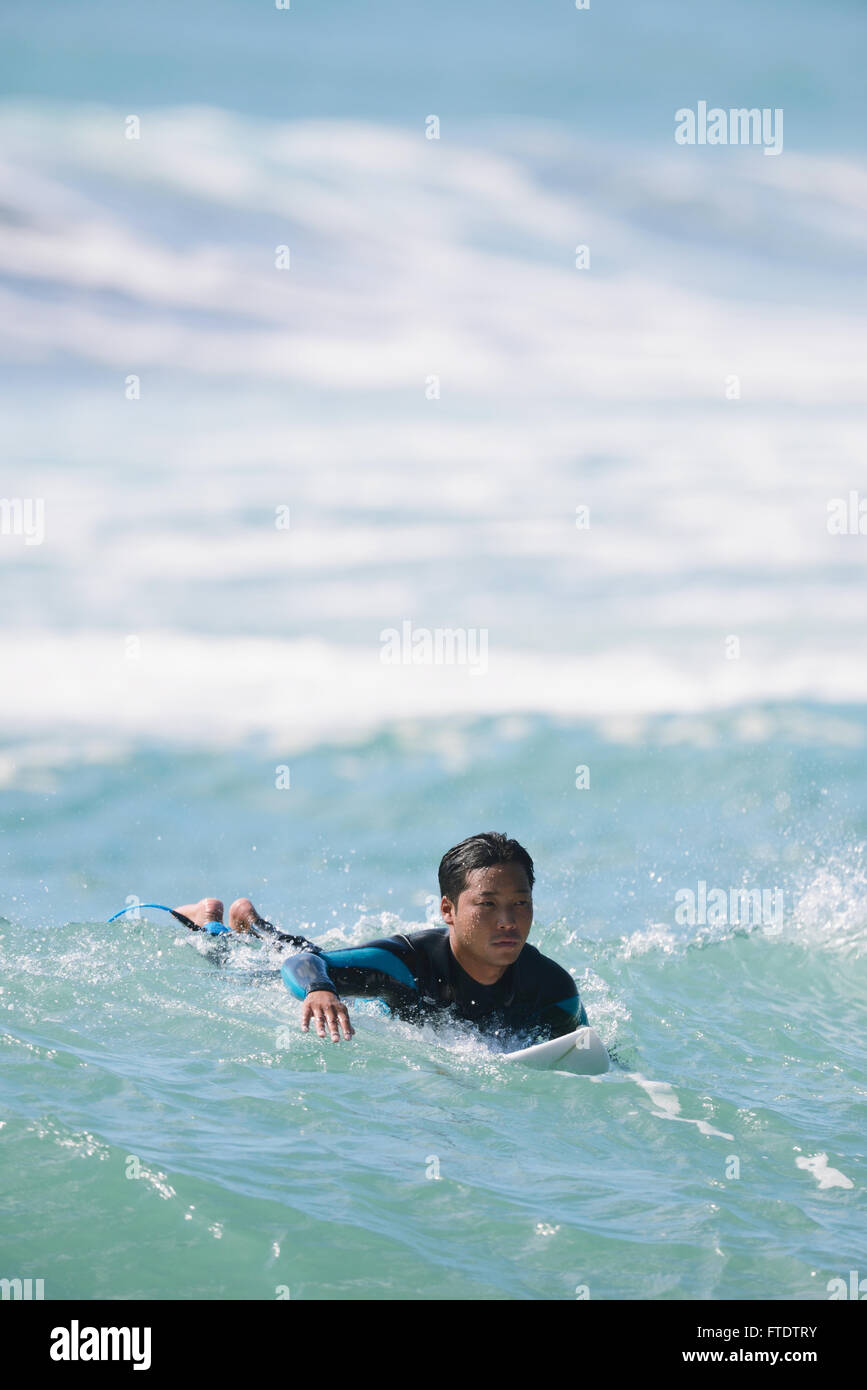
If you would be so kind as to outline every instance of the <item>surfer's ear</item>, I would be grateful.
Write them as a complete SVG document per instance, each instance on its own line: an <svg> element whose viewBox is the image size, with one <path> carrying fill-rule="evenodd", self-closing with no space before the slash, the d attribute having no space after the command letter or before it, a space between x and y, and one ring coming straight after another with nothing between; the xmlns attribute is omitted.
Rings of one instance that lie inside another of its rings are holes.
<svg viewBox="0 0 867 1390"><path fill-rule="evenodd" d="M441 903L441 917L449 924L453 923L455 912L455 906L447 896L443 896Z"/></svg>

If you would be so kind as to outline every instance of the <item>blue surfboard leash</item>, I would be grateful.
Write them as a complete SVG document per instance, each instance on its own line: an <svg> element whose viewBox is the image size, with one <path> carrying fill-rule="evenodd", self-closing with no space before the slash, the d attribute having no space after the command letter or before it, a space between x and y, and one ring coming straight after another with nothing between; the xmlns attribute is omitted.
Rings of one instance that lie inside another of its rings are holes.
<svg viewBox="0 0 867 1390"><path fill-rule="evenodd" d="M204 931L211 935L219 935L228 933L230 929L221 922L210 922L201 926L195 923L184 914L164 905L153 903L134 903L116 913L108 919L108 925L127 913L146 908L151 908L168 912L186 927L194 931Z"/></svg>
<svg viewBox="0 0 867 1390"><path fill-rule="evenodd" d="M188 929L214 936L231 934L230 928L221 922L209 922L202 925L196 924L184 914L165 905L153 903L134 903L122 909L109 918L107 924L114 922L125 914L145 908L157 909L169 913ZM321 949L304 937L283 932L265 919L260 919L259 926L266 929L265 935L281 942L320 954ZM250 933L259 939L263 939L263 933L255 927L250 927Z"/></svg>

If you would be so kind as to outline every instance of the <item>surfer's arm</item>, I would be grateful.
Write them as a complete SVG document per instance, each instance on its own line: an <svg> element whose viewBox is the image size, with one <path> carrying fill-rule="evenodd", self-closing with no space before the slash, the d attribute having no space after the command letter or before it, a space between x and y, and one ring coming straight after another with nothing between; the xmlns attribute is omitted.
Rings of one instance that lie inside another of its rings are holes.
<svg viewBox="0 0 867 1390"><path fill-rule="evenodd" d="M556 1038L573 1032L580 1027L587 1026L586 1012L576 990L574 994L545 1006L541 1013L541 1023L550 1038Z"/></svg>
<svg viewBox="0 0 867 1390"><path fill-rule="evenodd" d="M284 981L295 997L303 999L312 991L328 990L339 996L389 997L397 993L407 996L419 993L416 980L406 961L409 949L402 937L374 941L362 945L329 952L303 951L286 959L281 967Z"/></svg>
<svg viewBox="0 0 867 1390"><path fill-rule="evenodd" d="M323 1037L327 1026L334 1041L338 1039L338 1025L342 1026L348 1039L349 1016L339 996L381 997L388 1003L417 998L418 990L415 978L404 959L409 949L403 938L393 938L333 952L301 952L286 959L280 968L284 981L295 997L303 1000L302 1027L307 1032L311 1019L315 1020L319 1036Z"/></svg>
<svg viewBox="0 0 867 1390"><path fill-rule="evenodd" d="M338 995L338 990L328 971L327 956L323 953L304 950L285 959L281 968L283 979L289 989L297 998L304 999L310 993L322 990Z"/></svg>

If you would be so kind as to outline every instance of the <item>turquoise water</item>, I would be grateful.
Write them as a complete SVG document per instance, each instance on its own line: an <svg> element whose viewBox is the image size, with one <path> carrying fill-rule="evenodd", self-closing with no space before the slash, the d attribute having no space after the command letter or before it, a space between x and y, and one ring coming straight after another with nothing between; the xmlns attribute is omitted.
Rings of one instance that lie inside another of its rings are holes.
<svg viewBox="0 0 867 1390"><path fill-rule="evenodd" d="M450 127L447 138L460 138L468 121L516 116L568 123L593 136L616 135L642 145L669 136L672 109L705 96L726 106L784 106L798 148L862 149L863 103L861 73L866 38L861 0L830 0L819 8L805 0L729 0L725 6L696 5L691 1L596 3L579 13L572 0L527 6L519 0L477 0L470 8L455 0L440 0L435 15L419 0L372 0L361 14L344 0L296 1L285 10L233 0L185 5L182 21L172 0L155 0L145 8L118 7L109 0L80 0L74 8L52 4L46 24L20 6L0 16L0 78L4 92L124 106L125 111L171 104L206 105L286 119L349 117L404 125L437 111Z"/></svg>
<svg viewBox="0 0 867 1390"><path fill-rule="evenodd" d="M250 782L256 760L151 757L67 777L52 798L34 791L23 803L35 845L64 833L64 904L28 888L20 919L2 924L4 1263L24 1276L45 1278L46 1298L245 1298L574 1298L586 1284L591 1298L827 1298L826 1282L863 1265L867 1076L861 1032L867 993L867 881L863 851L864 724L855 711L800 711L811 740L793 738L791 711L752 711L752 734L766 720L764 743L750 742L743 714L687 728L670 718L651 721L633 747L582 727L467 725L465 769L456 774L430 747L384 737L353 748L366 777L347 777L347 749L318 749L297 762L298 791L279 816ZM337 1045L300 1033L299 1007L280 982L271 948L234 942L226 956L158 914L103 926L85 903L121 907L126 892L173 901L248 893L279 921L332 946L422 924L434 910L435 860L460 829L491 825L523 836L537 859L535 943L573 970L592 1022L618 1060L603 1079L512 1069L461 1028L413 1030L362 1000L352 1009L357 1038ZM785 907L779 920L678 924L674 894L697 883L780 889ZM569 786L575 748L590 750L591 791ZM11 851L12 870L24 881L35 867ZM2 829L7 846L16 826L7 806Z"/></svg>

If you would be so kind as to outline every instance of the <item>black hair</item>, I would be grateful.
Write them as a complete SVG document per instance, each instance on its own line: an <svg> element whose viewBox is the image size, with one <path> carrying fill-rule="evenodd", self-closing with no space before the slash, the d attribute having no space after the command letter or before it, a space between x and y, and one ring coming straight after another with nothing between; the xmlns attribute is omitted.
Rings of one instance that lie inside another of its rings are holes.
<svg viewBox="0 0 867 1390"><path fill-rule="evenodd" d="M533 862L527 850L515 840L497 832L488 832L471 836L449 850L442 858L439 868L439 883L441 895L448 898L455 906L461 893L466 887L468 873L475 869L491 867L498 864L517 863L525 869L531 890L534 883Z"/></svg>

